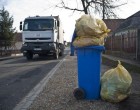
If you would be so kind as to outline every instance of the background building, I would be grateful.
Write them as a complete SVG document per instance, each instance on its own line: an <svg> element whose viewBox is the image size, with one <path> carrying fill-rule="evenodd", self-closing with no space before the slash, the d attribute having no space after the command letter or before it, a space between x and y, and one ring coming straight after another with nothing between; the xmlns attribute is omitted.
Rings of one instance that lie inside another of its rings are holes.
<svg viewBox="0 0 140 110"><path fill-rule="evenodd" d="M139 60L140 58L140 11L138 11L138 12L129 17L121 23L120 24L116 29L115 31L114 29L110 36L106 39L105 45L107 52L107 53L111 53L111 54L126 58ZM109 25L110 24L114 26L115 24L115 23L110 21ZM108 23L107 26L109 27Z"/></svg>

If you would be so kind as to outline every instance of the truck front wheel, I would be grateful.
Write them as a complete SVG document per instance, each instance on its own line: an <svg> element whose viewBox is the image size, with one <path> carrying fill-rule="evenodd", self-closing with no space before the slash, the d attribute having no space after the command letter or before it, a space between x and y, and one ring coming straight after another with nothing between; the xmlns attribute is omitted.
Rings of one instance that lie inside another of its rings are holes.
<svg viewBox="0 0 140 110"><path fill-rule="evenodd" d="M26 55L26 59L29 60L33 59L33 54L31 52L27 52Z"/></svg>
<svg viewBox="0 0 140 110"><path fill-rule="evenodd" d="M61 50L60 54L59 52L59 56L63 56L64 54L64 50Z"/></svg>
<svg viewBox="0 0 140 110"><path fill-rule="evenodd" d="M57 48L56 51L53 55L55 59L58 59L59 55L59 52Z"/></svg>
<svg viewBox="0 0 140 110"><path fill-rule="evenodd" d="M64 52L64 45L60 44L60 51L59 56L63 56Z"/></svg>

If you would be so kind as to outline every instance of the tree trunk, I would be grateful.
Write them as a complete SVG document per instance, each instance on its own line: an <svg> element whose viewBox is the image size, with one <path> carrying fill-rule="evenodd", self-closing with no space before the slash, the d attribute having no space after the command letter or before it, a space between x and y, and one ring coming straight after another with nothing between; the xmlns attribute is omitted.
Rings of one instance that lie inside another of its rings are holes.
<svg viewBox="0 0 140 110"><path fill-rule="evenodd" d="M104 21L105 17L105 5L104 0L102 0L103 6L102 15L103 13L103 18L102 18Z"/></svg>
<svg viewBox="0 0 140 110"><path fill-rule="evenodd" d="M85 5L85 0L81 0L82 2L83 7L85 15L86 14L88 14L87 7Z"/></svg>

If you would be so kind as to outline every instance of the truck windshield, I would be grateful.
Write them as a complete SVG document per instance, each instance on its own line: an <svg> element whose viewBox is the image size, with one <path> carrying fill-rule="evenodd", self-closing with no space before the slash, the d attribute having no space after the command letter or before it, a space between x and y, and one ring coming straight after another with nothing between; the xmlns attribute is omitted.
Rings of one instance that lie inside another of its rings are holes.
<svg viewBox="0 0 140 110"><path fill-rule="evenodd" d="M52 19L26 19L24 22L23 31L43 31L53 29L54 25L54 20Z"/></svg>

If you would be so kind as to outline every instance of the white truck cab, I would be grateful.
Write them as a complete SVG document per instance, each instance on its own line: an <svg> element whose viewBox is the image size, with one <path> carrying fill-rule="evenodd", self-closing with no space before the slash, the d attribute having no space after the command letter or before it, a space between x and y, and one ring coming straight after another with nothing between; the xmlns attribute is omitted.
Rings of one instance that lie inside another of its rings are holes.
<svg viewBox="0 0 140 110"><path fill-rule="evenodd" d="M21 51L28 60L32 59L34 54L38 54L39 56L52 53L51 54L55 57L53 58L58 59L59 54L61 56L62 56L64 51L64 43L63 32L62 25L60 21L59 16L34 16L36 17L31 17L25 18L23 25L22 26L22 22L20 22L20 30L22 30L22 38L23 44L21 50Z"/></svg>

